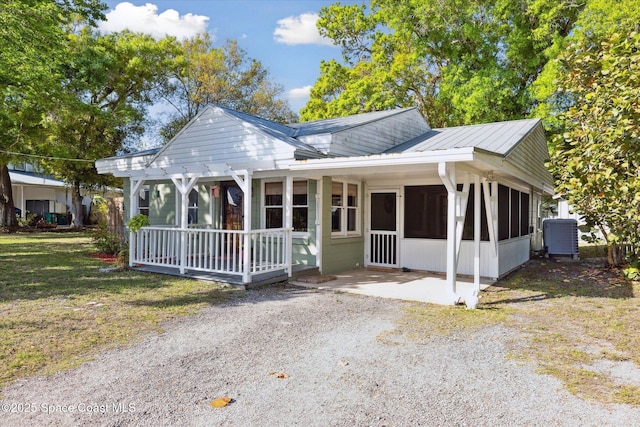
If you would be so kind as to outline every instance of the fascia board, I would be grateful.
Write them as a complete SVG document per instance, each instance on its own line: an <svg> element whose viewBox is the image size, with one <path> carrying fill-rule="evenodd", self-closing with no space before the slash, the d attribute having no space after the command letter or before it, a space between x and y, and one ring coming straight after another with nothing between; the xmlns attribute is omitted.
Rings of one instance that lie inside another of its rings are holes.
<svg viewBox="0 0 640 427"><path fill-rule="evenodd" d="M300 160L290 163L289 168L293 171L325 170L351 168L368 168L384 166L396 166L400 167L408 165L448 162L469 162L474 160L475 152L473 147L465 147L463 148L413 153L393 153L376 155L306 160Z"/></svg>

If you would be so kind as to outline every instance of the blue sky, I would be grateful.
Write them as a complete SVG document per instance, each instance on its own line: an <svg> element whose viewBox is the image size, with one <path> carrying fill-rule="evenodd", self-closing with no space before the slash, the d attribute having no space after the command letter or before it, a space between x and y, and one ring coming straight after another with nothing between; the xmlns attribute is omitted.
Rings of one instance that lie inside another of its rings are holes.
<svg viewBox="0 0 640 427"><path fill-rule="evenodd" d="M251 58L259 60L270 72L272 80L284 86L291 108L297 112L305 105L308 98L308 91L319 75L319 65L322 59L340 58L340 50L318 34L315 25L319 9L336 1L304 0L172 0L130 0L126 1L107 1L107 21L101 24L102 31L117 31L127 28L161 37L166 33L181 38L192 36L199 32L208 31L214 40L214 46L220 46L228 39L235 39ZM342 1L341 4L354 4L360 1Z"/></svg>

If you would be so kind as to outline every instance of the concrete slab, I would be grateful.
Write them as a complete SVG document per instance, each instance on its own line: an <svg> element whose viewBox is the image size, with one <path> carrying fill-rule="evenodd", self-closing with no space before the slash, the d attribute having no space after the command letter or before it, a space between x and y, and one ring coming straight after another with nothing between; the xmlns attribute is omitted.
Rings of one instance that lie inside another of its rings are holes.
<svg viewBox="0 0 640 427"><path fill-rule="evenodd" d="M459 276L456 285L456 295L451 295L446 285L446 278L442 275L418 271L382 271L374 269L357 269L334 275L336 280L324 281L291 281L291 283L300 286L321 289L326 289L380 297L448 305L465 302L472 296L474 291L473 278ZM482 279L480 289L485 289L494 282L490 280Z"/></svg>

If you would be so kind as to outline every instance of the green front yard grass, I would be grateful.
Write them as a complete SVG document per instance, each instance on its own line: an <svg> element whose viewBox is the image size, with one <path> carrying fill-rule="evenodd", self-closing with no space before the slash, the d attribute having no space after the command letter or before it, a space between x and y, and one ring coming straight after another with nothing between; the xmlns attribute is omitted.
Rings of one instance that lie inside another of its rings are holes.
<svg viewBox="0 0 640 427"><path fill-rule="evenodd" d="M150 331L160 331L161 322L194 312L207 305L221 303L237 292L221 285L133 271L99 272L100 267L110 267L104 261L88 257L88 253L97 252L87 233L41 233L37 234L0 234L0 387L18 378L36 374L46 375L75 366L88 360L99 351L134 341Z"/></svg>

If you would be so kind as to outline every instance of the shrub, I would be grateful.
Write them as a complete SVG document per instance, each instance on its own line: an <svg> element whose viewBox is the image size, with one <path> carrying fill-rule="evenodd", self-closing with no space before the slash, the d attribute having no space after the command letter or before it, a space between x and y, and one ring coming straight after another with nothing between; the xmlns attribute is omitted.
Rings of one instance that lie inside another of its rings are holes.
<svg viewBox="0 0 640 427"><path fill-rule="evenodd" d="M93 232L92 239L94 244L100 252L103 252L107 254L115 254L119 253L122 249L123 244L119 235L110 232L106 226L101 225Z"/></svg>
<svg viewBox="0 0 640 427"><path fill-rule="evenodd" d="M134 216L127 222L127 226L131 232L135 233L136 232L141 228L147 226L149 226L149 220L147 216L140 214L138 214Z"/></svg>

